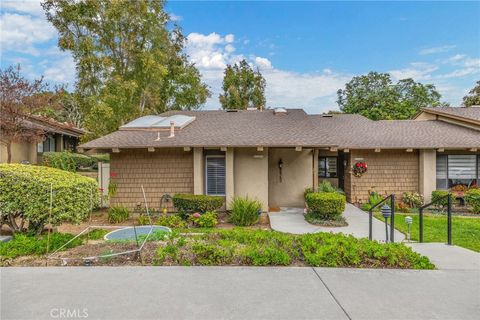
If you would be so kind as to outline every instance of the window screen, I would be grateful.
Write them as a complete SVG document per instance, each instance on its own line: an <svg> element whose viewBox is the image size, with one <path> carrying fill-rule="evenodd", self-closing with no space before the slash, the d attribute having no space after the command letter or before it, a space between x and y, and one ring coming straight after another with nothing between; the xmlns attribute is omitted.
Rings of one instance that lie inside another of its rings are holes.
<svg viewBox="0 0 480 320"><path fill-rule="evenodd" d="M225 195L225 156L207 156L205 162L206 168L205 172L206 176L206 193L209 195Z"/></svg>

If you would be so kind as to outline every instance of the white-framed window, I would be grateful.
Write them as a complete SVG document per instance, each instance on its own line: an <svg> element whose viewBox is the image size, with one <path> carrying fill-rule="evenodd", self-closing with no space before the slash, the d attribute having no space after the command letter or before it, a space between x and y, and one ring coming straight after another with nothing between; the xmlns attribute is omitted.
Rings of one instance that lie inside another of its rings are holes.
<svg viewBox="0 0 480 320"><path fill-rule="evenodd" d="M225 155L205 155L205 189L207 195L225 196Z"/></svg>

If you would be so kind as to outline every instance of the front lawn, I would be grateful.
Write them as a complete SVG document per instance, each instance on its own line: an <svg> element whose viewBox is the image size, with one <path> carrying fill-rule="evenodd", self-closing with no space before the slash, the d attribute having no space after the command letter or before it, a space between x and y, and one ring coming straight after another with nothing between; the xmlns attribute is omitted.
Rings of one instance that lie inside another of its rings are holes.
<svg viewBox="0 0 480 320"><path fill-rule="evenodd" d="M480 217L456 216L452 216L452 240L453 244L469 249L480 252ZM447 215L424 213L424 242L447 242ZM413 222L411 226L411 239L417 241L419 240L419 215L414 213L408 214L395 212L395 227L406 235L407 231L407 225L405 222L405 217L410 215L413 219ZM384 222L384 220L380 213L374 213L375 217Z"/></svg>

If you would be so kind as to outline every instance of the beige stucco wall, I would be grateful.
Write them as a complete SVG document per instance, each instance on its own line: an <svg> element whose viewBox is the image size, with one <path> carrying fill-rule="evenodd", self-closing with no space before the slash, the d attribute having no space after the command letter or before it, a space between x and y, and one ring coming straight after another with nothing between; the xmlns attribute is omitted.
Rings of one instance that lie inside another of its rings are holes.
<svg viewBox="0 0 480 320"><path fill-rule="evenodd" d="M12 163L18 163L24 160L26 160L33 164L37 164L37 147L36 143L26 142L20 142L16 143L14 142L11 147L12 155ZM6 163L8 158L6 145L0 142L0 163Z"/></svg>
<svg viewBox="0 0 480 320"><path fill-rule="evenodd" d="M372 150L351 150L350 155L349 167L346 176L345 186L347 198L350 202L364 202L368 200L369 191L375 190L382 195L387 195L393 193L400 197L405 192L419 192L419 156L417 151L411 152L407 152L404 150L381 150L381 152L375 152ZM352 173L352 166L361 159L366 162L368 166L368 170L362 177L354 177Z"/></svg>
<svg viewBox="0 0 480 320"><path fill-rule="evenodd" d="M110 173L117 176L110 179L117 183L117 192L110 202L110 206L123 205L133 210L138 202L144 207L144 203L141 186L144 186L149 207L159 209L161 196L167 193L172 195L176 193L193 193L193 151L184 151L183 148L173 148L169 149L158 149L153 152L148 152L146 149L142 150L126 150L122 149L119 153L112 153L110 163Z"/></svg>
<svg viewBox="0 0 480 320"><path fill-rule="evenodd" d="M313 186L312 170L313 166L313 161L312 150L307 150L297 151L294 149L270 148L268 153L269 173L268 183L269 195L269 207L304 207L303 193L305 188ZM282 182L280 178L278 163L281 158L283 162L282 175Z"/></svg>
<svg viewBox="0 0 480 320"><path fill-rule="evenodd" d="M436 150L432 149L428 150L419 150L419 192L424 195L425 202L427 203L431 201L431 194L436 188Z"/></svg>
<svg viewBox="0 0 480 320"><path fill-rule="evenodd" d="M204 194L204 184L205 186L204 177L204 167L205 165L203 152L203 148L199 147L197 147L193 149L193 164L194 194L195 194L199 195Z"/></svg>
<svg viewBox="0 0 480 320"><path fill-rule="evenodd" d="M268 209L268 172L268 151L265 147L264 151L259 151L255 148L236 148L234 156L234 192L235 196L254 198L262 202L262 210L267 211Z"/></svg>

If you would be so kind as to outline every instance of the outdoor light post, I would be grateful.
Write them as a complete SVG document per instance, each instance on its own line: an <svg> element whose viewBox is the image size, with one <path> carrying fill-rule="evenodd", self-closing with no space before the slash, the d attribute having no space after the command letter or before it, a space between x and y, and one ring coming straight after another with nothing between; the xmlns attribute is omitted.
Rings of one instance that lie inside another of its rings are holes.
<svg viewBox="0 0 480 320"><path fill-rule="evenodd" d="M386 241L388 244L388 218L390 218L392 211L390 207L386 204L384 204L381 209L381 212L385 220L386 237Z"/></svg>
<svg viewBox="0 0 480 320"><path fill-rule="evenodd" d="M410 228L413 221L412 217L411 216L407 216L406 218L405 216L405 221L407 225L408 230L407 235L407 239L409 243L410 241Z"/></svg>

